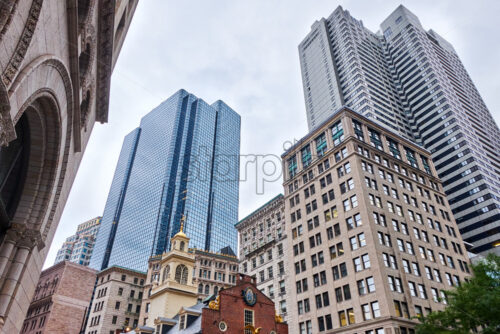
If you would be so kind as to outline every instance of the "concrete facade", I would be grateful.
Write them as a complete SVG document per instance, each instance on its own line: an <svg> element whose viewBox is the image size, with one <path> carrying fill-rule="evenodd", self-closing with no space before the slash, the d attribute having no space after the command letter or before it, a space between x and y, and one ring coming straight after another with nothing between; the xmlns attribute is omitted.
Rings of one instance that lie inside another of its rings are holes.
<svg viewBox="0 0 500 334"><path fill-rule="evenodd" d="M0 3L0 140L0 148L2 156L0 191L2 200L0 204L0 333L15 333L20 331L44 261L56 229L94 123L107 121L110 78L115 63L137 4L137 0L108 1L8 0Z"/></svg>
<svg viewBox="0 0 500 334"><path fill-rule="evenodd" d="M256 278L256 285L259 290L275 302L276 312L288 320L286 300L287 288L289 286L287 270L285 251L292 248L288 245L289 239L285 233L284 196L280 194L275 197L243 219L236 225L239 235L240 272L244 274L252 276Z"/></svg>
<svg viewBox="0 0 500 334"><path fill-rule="evenodd" d="M374 33L340 6L327 18L323 18L313 24L310 31L299 46L299 53L309 129L314 129L342 106L346 106L425 148L430 151L438 175L441 180L455 219L465 241L473 245L472 252L484 254L491 252L500 254L500 161L498 153L500 149L500 131L497 125L452 45L435 31L424 29L417 16L400 4L381 24L381 32Z"/></svg>
<svg viewBox="0 0 500 334"><path fill-rule="evenodd" d="M142 296L143 296L146 273L139 272L125 268L113 266L98 273L97 278L94 296L88 317L87 325L85 329L85 334L98 334L96 333L109 334L116 333L116 330L121 330L137 326L140 312Z"/></svg>
<svg viewBox="0 0 500 334"><path fill-rule="evenodd" d="M42 272L20 333L25 334L31 334L54 333L67 334L72 333L76 334L80 332L84 323L86 313L91 297L96 275L96 271L89 268L66 261L64 261L47 269Z"/></svg>
<svg viewBox="0 0 500 334"><path fill-rule="evenodd" d="M361 115L343 107L282 155L284 172L286 233L291 239L291 249L285 252L290 264L290 294L287 293L290 333L412 333L415 322L413 317L446 307L444 302L438 300L442 295L442 291L458 285L469 277L468 256L439 179L430 158L429 152Z"/></svg>

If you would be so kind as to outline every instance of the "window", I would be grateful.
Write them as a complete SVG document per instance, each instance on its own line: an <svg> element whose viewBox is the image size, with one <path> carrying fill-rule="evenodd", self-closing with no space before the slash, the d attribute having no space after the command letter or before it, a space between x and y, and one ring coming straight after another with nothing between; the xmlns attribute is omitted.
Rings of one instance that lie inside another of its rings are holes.
<svg viewBox="0 0 500 334"><path fill-rule="evenodd" d="M381 315L378 301L376 301L371 303L371 308L373 315L374 318L380 317L380 315Z"/></svg>
<svg viewBox="0 0 500 334"><path fill-rule="evenodd" d="M175 279L176 281L177 282L181 284L187 284L188 276L188 269L185 265L181 264L176 267Z"/></svg>
<svg viewBox="0 0 500 334"><path fill-rule="evenodd" d="M244 326L250 325L254 326L254 314L252 310L245 309L244 312ZM252 334L252 332L250 329L246 329L245 332L245 334Z"/></svg>
<svg viewBox="0 0 500 334"><path fill-rule="evenodd" d="M364 321L373 319L372 318L372 316L369 304L363 304L365 305L361 305Z"/></svg>
<svg viewBox="0 0 500 334"><path fill-rule="evenodd" d="M342 123L340 119L339 121L334 124L331 129L332 133L332 138L334 145L334 146L338 146L344 139L344 133Z"/></svg>

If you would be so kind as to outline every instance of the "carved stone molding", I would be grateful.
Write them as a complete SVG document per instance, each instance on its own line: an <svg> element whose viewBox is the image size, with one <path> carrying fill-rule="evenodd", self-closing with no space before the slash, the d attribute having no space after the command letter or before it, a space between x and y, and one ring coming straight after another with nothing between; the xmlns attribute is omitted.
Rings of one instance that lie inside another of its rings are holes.
<svg viewBox="0 0 500 334"><path fill-rule="evenodd" d="M91 82L94 77L93 67L96 57L96 50L97 46L96 39L96 34L95 29L92 25L88 25L85 30L81 37L81 52L85 53L87 64L83 70L80 66L80 82L81 87L85 87L89 86ZM80 60L82 56L80 54L79 61L79 66L80 64ZM87 44L90 47L87 50Z"/></svg>
<svg viewBox="0 0 500 334"><path fill-rule="evenodd" d="M13 223L6 233L5 242L11 241L17 245L15 246L26 248L31 250L35 247L43 248L44 245L42 239L40 231L28 228L25 224Z"/></svg>
<svg viewBox="0 0 500 334"><path fill-rule="evenodd" d="M0 146L7 146L9 142L15 139L16 137L14 125L11 119L10 111L11 109L8 94L3 82L2 83L0 79Z"/></svg>
<svg viewBox="0 0 500 334"><path fill-rule="evenodd" d="M96 116L96 120L102 123L107 122L109 104L110 84L112 68L114 30L115 8L115 1L100 1L99 4L98 30L97 53L97 63Z"/></svg>
<svg viewBox="0 0 500 334"><path fill-rule="evenodd" d="M83 32L87 26L91 24L94 14L97 0L78 0L78 23L79 27ZM81 12L82 9L84 9L84 12ZM82 7L87 7L85 8Z"/></svg>
<svg viewBox="0 0 500 334"><path fill-rule="evenodd" d="M0 1L0 41L1 41L12 21L12 19L16 11L19 0L2 0L4 1Z"/></svg>
<svg viewBox="0 0 500 334"><path fill-rule="evenodd" d="M25 56L35 31L38 21L40 13L42 8L43 0L33 0L23 31L19 39L18 43L14 52L2 75L2 80L7 88L12 82L19 70L19 68Z"/></svg>

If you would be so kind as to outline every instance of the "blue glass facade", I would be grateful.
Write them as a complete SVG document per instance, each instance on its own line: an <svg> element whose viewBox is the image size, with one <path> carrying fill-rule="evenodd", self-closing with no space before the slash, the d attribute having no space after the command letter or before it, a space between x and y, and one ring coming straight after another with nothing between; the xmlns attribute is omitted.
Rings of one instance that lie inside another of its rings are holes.
<svg viewBox="0 0 500 334"><path fill-rule="evenodd" d="M148 259L151 255L163 253L169 246L170 239L180 230L180 219L184 213L187 217L183 231L191 238L189 246L207 250L216 251L228 246L235 252L237 248L237 232L233 225L237 223L238 212L240 129L240 116L223 102L218 101L211 105L181 89L141 119L141 126L126 136L115 173L103 216L101 229L98 235L90 266L99 270L114 265L145 271Z"/></svg>

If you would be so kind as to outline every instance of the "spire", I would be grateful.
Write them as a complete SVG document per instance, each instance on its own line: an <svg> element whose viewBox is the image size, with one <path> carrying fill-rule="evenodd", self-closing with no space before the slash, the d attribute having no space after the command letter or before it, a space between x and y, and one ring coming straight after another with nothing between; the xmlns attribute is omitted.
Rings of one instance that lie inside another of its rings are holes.
<svg viewBox="0 0 500 334"><path fill-rule="evenodd" d="M183 214L180 220L180 228L179 232L173 237L177 236L181 236L187 238L186 234L183 231L184 227L184 223L186 219L186 216Z"/></svg>

